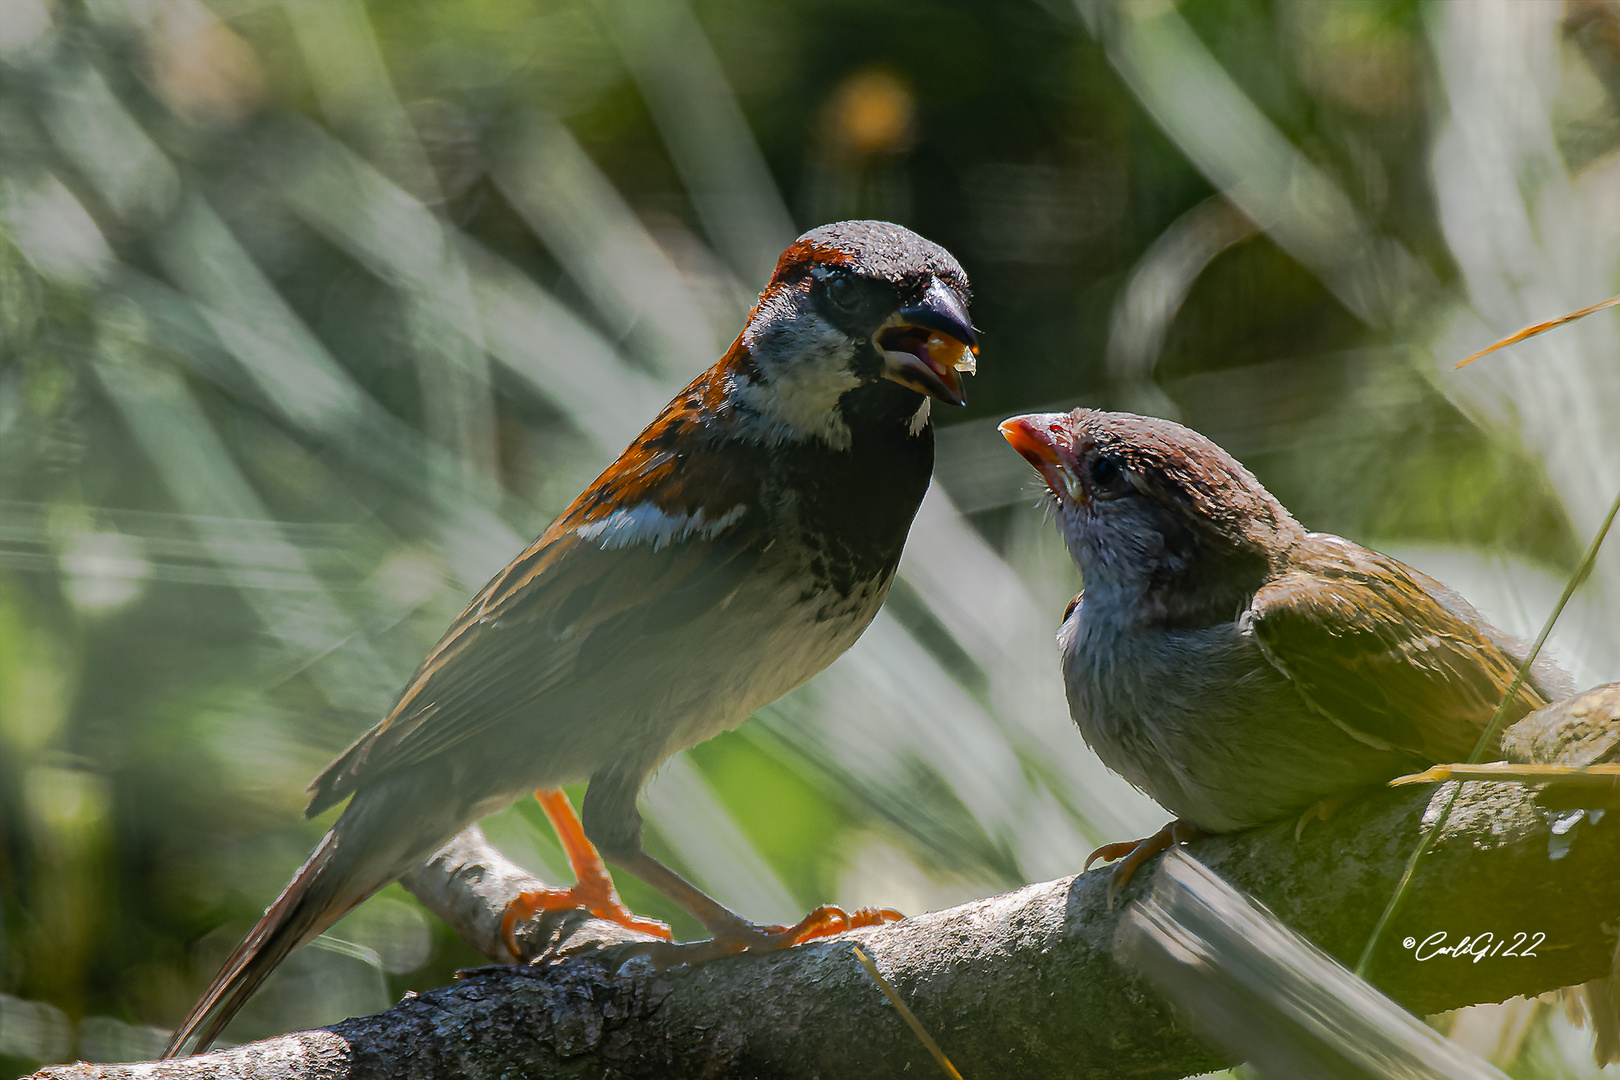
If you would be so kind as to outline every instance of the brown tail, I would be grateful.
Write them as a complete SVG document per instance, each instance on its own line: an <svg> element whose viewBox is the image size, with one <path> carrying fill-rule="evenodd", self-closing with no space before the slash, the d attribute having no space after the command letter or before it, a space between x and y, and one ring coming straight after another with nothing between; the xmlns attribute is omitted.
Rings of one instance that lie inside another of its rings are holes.
<svg viewBox="0 0 1620 1080"><path fill-rule="evenodd" d="M185 1042L201 1029L192 1053L204 1052L256 990L287 955L325 930L382 884L358 888L345 864L353 860L338 858L339 838L336 828L325 836L320 845L235 951L172 1036L163 1053L164 1059L177 1056Z"/></svg>

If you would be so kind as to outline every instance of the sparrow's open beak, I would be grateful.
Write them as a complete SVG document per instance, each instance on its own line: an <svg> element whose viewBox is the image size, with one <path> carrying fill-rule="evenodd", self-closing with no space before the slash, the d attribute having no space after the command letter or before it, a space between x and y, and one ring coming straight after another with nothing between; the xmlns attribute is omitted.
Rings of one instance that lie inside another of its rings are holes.
<svg viewBox="0 0 1620 1080"><path fill-rule="evenodd" d="M1084 501L1084 492L1077 475L1076 462L1070 443L1072 415L1067 413L1029 414L1008 419L998 426L1008 443L1036 468L1054 494L1072 501Z"/></svg>
<svg viewBox="0 0 1620 1080"><path fill-rule="evenodd" d="M920 301L897 311L873 336L874 344L885 359L884 377L952 405L965 405L958 372L973 373L979 346L965 306L953 289L934 277Z"/></svg>

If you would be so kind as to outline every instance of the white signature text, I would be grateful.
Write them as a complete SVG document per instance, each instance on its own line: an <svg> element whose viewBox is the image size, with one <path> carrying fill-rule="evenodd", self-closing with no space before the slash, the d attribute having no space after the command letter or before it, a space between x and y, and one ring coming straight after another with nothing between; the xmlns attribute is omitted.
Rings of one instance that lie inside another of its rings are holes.
<svg viewBox="0 0 1620 1080"><path fill-rule="evenodd" d="M1403 947L1413 951L1415 961L1424 961L1440 957L1471 960L1475 964L1486 958L1535 957L1537 948L1545 941L1546 934L1538 932L1519 932L1499 938L1489 930L1476 935L1466 935L1454 944L1447 944L1448 932L1440 931L1431 934L1421 940L1408 936L1403 941Z"/></svg>

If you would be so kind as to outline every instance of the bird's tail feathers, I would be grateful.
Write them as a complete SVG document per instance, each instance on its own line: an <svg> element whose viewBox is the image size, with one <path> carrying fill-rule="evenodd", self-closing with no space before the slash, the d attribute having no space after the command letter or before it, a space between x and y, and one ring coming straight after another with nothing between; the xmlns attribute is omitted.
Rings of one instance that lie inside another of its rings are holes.
<svg viewBox="0 0 1620 1080"><path fill-rule="evenodd" d="M233 953L202 996L174 1032L162 1056L173 1058L194 1034L198 1034L193 1054L205 1051L271 973L291 952L320 934L379 887L358 882L339 856L339 837L336 829L327 833L320 845Z"/></svg>

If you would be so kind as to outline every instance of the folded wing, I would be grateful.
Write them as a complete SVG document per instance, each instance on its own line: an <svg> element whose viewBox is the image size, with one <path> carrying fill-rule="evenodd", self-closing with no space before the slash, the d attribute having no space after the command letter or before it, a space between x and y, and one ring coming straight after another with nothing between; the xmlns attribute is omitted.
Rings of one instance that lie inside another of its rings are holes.
<svg viewBox="0 0 1620 1080"><path fill-rule="evenodd" d="M390 714L355 743L312 783L308 815L317 814L380 773L422 762L521 713L543 709L547 695L640 655L654 636L670 634L727 599L738 588L768 543L762 513L753 505L757 491L745 478L719 468L717 454L660 455L645 435L521 555L479 593L421 665Z"/></svg>
<svg viewBox="0 0 1620 1080"><path fill-rule="evenodd" d="M1472 608L1437 582L1391 558L1328 535L1308 536L1310 572L1296 571L1279 576L1256 593L1247 619L1268 660L1291 679L1310 705L1353 736L1373 745L1408 751L1432 761L1464 761L1511 684L1519 661ZM1509 723L1548 702L1538 681L1528 679L1517 693L1507 718Z"/></svg>

